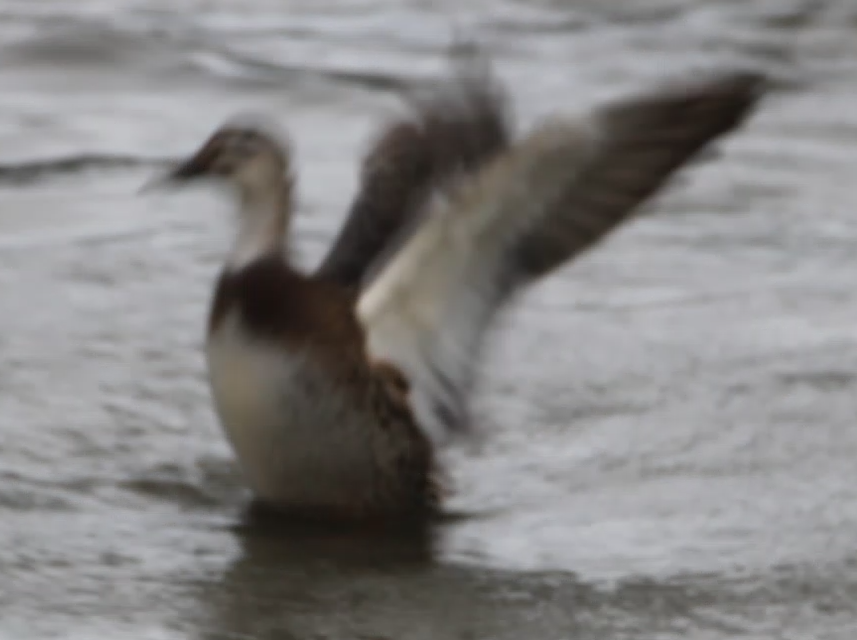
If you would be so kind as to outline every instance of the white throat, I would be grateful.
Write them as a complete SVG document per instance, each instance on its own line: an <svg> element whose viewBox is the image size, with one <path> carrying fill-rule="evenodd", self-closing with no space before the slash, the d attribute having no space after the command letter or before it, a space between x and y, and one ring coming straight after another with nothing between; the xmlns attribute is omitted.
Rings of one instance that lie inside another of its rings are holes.
<svg viewBox="0 0 857 640"><path fill-rule="evenodd" d="M227 268L234 270L240 269L255 260L276 250L283 250L288 223L289 212L281 194L274 192L269 192L264 194L244 194L241 198L237 233L227 259Z"/></svg>

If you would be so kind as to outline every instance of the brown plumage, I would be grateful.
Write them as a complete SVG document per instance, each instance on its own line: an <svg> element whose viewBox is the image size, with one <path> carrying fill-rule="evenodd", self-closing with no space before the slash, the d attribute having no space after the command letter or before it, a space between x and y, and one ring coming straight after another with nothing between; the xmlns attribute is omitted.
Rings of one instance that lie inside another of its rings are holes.
<svg viewBox="0 0 857 640"><path fill-rule="evenodd" d="M423 210L427 200L435 190L474 171L507 148L513 138L504 89L477 66L466 65L461 67L456 75L425 93L411 96L408 116L385 125L363 159L360 187L342 228L315 275L351 287L360 287L367 278L370 268L377 270L383 251L390 243L416 225L416 218Z"/></svg>
<svg viewBox="0 0 857 640"><path fill-rule="evenodd" d="M490 76L459 76L416 108L414 118L389 125L365 161L362 187L344 227L326 260L312 276L299 272L282 246L293 209L289 149L256 129L231 126L222 129L172 174L177 181L212 174L234 184L241 203L238 237L214 292L206 351L215 406L251 488L261 500L293 514L352 519L424 516L436 507L434 441L466 428L466 400L478 367L485 330L515 292L566 263L622 223L680 167L714 139L736 128L751 111L760 93L761 79L745 74L724 75L611 103L576 121L555 120L542 125L516 143L511 143L502 95ZM431 199L437 189L446 193L444 199Z"/></svg>
<svg viewBox="0 0 857 640"><path fill-rule="evenodd" d="M580 212L572 217L557 217L523 239L518 250L518 261L521 269L532 277L538 277L549 272L573 255L590 248L636 210L637 206L659 190L675 171L713 138L740 125L760 95L760 77L749 73L737 73L720 79L716 82L688 86L679 85L633 102L619 101L608 105L600 112L601 152L584 165L576 182L586 188L571 188L561 194L557 209Z"/></svg>

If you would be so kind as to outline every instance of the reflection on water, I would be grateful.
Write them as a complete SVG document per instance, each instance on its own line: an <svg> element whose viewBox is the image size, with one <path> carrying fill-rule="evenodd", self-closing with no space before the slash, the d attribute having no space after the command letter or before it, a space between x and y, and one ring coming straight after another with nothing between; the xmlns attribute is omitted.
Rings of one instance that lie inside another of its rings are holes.
<svg viewBox="0 0 857 640"><path fill-rule="evenodd" d="M6 90L0 109L0 514L0 638L565 638L853 638L857 617L857 569L852 545L857 527L857 438L853 362L857 358L854 159L857 147L857 11L851 2L638 0L624 3L479 0L450 4L372 0L355 4L218 0L191 7L161 0L0 1L0 77ZM423 531L350 532L289 527L246 517L247 495L211 411L199 349L210 284L226 247L230 219L217 194L203 190L166 199L138 198L137 189L162 163L188 151L235 111L268 111L282 120L296 140L300 165L299 258L313 264L335 233L354 187L357 158L374 127L394 110L401 80L435 75L453 38L464 32L487 46L513 90L522 126L556 109L573 109L675 72L732 63L764 68L779 78L779 90L749 126L663 198L658 209L528 296L501 328L475 411L486 438L479 449L450 451L456 517Z"/></svg>
<svg viewBox="0 0 857 640"><path fill-rule="evenodd" d="M399 608L394 605L417 582L425 582L432 569L431 536L429 531L348 533L332 531L277 528L273 530L242 530L240 555L218 579L204 585L199 594L210 616L202 626L210 631L206 637L217 638L223 629L257 638L275 638L290 633L295 637L305 637L326 628L347 634L359 624L352 615L384 599L389 600L382 610ZM368 616L386 627L387 613Z"/></svg>
<svg viewBox="0 0 857 640"><path fill-rule="evenodd" d="M580 584L570 575L511 576L483 569L437 564L431 560L430 547L433 541L427 531L369 536L339 533L280 532L276 535L252 534L243 535L240 557L215 581L206 582L199 595L211 615L199 623L205 638L228 638L223 630L256 638L357 637L404 637L429 638L462 635L466 637L516 638L528 633L569 634L582 638L599 637L608 627L608 619L598 620L599 613L608 615L617 608L613 597ZM660 586L662 599L669 590Z"/></svg>

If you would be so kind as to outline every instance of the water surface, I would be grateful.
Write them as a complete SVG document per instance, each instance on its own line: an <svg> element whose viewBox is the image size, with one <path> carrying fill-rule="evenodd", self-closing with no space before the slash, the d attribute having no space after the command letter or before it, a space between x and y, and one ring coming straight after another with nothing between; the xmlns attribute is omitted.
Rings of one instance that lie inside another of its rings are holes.
<svg viewBox="0 0 857 640"><path fill-rule="evenodd" d="M849 2L635 0L607 10L602 2L248 1L0 1L0 142L0 576L0 638L329 638L392 639L853 638L857 629L857 395L857 216L857 9ZM489 49L513 90L521 127L558 108L573 110L667 76L722 64L751 65L774 74L779 89L744 131L727 141L716 160L694 169L651 212L529 294L500 327L477 404L484 444L449 455L457 490L449 508L475 516L440 526L426 539L262 530L240 527L246 496L210 407L200 348L209 290L231 233L228 212L218 193L202 189L170 197L138 197L135 191L164 160L189 151L224 118L238 111L270 112L291 132L299 153L301 203L297 242L305 265L316 262L336 231L355 187L357 160L377 125L397 109L396 89L406 80L438 74L457 32L476 38Z"/></svg>

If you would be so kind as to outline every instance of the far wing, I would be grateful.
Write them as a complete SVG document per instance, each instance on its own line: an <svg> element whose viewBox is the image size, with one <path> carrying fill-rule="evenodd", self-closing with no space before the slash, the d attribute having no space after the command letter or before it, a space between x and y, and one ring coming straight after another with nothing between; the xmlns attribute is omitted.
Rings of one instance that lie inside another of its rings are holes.
<svg viewBox="0 0 857 640"><path fill-rule="evenodd" d="M435 189L450 179L475 170L509 145L510 133L504 96L487 68L464 63L452 76L428 89L425 94L412 96L410 116L386 125L364 159L360 187L344 225L316 274L348 286L360 286L367 278L370 268L375 271L384 250L419 224L416 218Z"/></svg>

